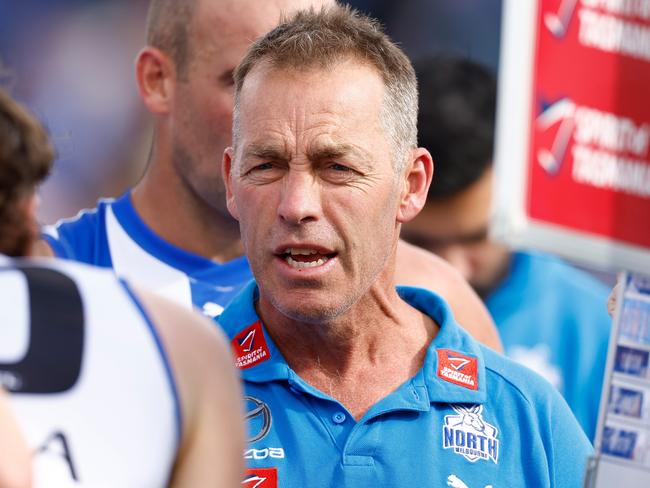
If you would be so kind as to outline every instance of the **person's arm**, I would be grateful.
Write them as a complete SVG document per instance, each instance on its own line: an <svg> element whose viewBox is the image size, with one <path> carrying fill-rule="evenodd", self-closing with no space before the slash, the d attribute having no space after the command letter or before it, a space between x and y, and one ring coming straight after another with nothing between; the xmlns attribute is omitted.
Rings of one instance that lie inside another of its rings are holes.
<svg viewBox="0 0 650 488"><path fill-rule="evenodd" d="M199 486L240 487L244 471L243 453L245 445L241 387L233 364L231 352L218 326L200 315L149 293L136 291L157 328L169 357L179 393L183 420L182 430L183 434L170 486L175 487Z"/></svg>
<svg viewBox="0 0 650 488"><path fill-rule="evenodd" d="M16 421L11 411L6 393L0 387L0 487L7 488L26 488L31 486L31 454L28 448Z"/></svg>
<svg viewBox="0 0 650 488"><path fill-rule="evenodd" d="M495 325L485 305L467 282L455 268L441 258L427 251L400 240L397 247L396 282L401 285L415 286L429 289L437 293L445 299L451 307L456 321L472 335L478 341L499 352L504 351Z"/></svg>

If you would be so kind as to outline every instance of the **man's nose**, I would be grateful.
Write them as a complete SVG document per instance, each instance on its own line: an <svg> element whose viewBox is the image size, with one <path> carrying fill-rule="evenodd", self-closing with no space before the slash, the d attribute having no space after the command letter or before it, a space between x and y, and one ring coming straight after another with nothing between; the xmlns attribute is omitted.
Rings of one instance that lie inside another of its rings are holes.
<svg viewBox="0 0 650 488"><path fill-rule="evenodd" d="M278 210L279 217L284 221L290 224L299 224L318 219L320 215L321 208L320 201L321 192L318 183L314 177L309 171L299 170L289 170L283 182L281 199Z"/></svg>

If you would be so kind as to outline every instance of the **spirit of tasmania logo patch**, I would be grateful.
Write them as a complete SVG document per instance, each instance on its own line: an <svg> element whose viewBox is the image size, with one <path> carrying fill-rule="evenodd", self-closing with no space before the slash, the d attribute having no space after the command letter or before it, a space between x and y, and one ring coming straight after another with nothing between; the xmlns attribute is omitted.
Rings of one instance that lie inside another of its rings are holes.
<svg viewBox="0 0 650 488"><path fill-rule="evenodd" d="M242 482L242 486L246 488L278 488L277 468L247 468L245 477Z"/></svg>
<svg viewBox="0 0 650 488"><path fill-rule="evenodd" d="M473 462L480 460L492 460L495 464L498 463L499 449L498 431L495 427L484 420L481 414L483 409L481 405L468 406L450 405L458 415L448 415L444 417L443 434L443 449L452 449L457 454L464 456L468 461Z"/></svg>
<svg viewBox="0 0 650 488"><path fill-rule="evenodd" d="M438 368L437 375L442 379L460 386L473 390L478 390L478 362L476 358L466 356L451 350L441 349L437 349L438 359Z"/></svg>
<svg viewBox="0 0 650 488"><path fill-rule="evenodd" d="M270 355L268 347L262 329L262 325L259 320L243 330L236 336L233 339L231 343L235 356L235 363L238 369L246 369L254 366L259 363L269 359Z"/></svg>

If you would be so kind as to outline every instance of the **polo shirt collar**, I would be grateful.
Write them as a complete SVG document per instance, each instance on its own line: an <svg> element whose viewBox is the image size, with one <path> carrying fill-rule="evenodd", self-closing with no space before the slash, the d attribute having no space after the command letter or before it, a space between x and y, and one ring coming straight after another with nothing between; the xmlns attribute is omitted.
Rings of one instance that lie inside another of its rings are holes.
<svg viewBox="0 0 650 488"><path fill-rule="evenodd" d="M434 402L479 404L486 402L486 373L483 354L477 342L456 323L449 307L441 297L431 291L409 287L397 287L398 294L412 306L433 318L441 328L428 348L423 367L410 381L409 388L418 392L411 397L410 402L415 409L426 409ZM258 383L280 380L298 381L297 375L291 370L283 356L270 337L255 310L254 304L259 298L258 287L254 281L246 286L226 308L219 318L219 322L230 339L243 380Z"/></svg>

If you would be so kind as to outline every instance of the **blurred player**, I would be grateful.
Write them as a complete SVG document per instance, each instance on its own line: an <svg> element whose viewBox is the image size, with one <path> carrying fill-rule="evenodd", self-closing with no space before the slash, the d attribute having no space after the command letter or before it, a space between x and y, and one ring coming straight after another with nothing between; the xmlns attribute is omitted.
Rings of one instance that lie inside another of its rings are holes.
<svg viewBox="0 0 650 488"><path fill-rule="evenodd" d="M523 250L513 251L503 244L490 240L488 233L492 204L492 159L496 102L496 81L485 68L466 60L451 58L433 58L416 63L421 95L418 123L421 143L430 150L436 161L436 178L430 189L425 207L419 216L404 227L404 238L446 259L456 267L483 298L497 325L507 355L539 373L560 390L588 436L594 438L610 325L605 306L607 294L606 286L587 274L548 254Z"/></svg>
<svg viewBox="0 0 650 488"><path fill-rule="evenodd" d="M238 383L231 364L233 357L211 322L179 306L145 292L135 291L106 271L63 261L16 259L0 256L0 308L3 314L0 329L0 386L9 391L11 404L29 446L34 450L34 481L37 486L113 486L118 487L191 486L238 486L242 475L243 426ZM37 233L35 222L35 189L49 171L53 154L43 128L4 92L0 91L0 254L27 257ZM13 466L13 458L0 457L0 476Z"/></svg>
<svg viewBox="0 0 650 488"><path fill-rule="evenodd" d="M137 81L143 102L154 117L154 138L149 165L141 181L132 189L116 200L100 200L95 209L83 212L74 219L62 221L46 231L47 242L57 256L114 269L117 274L187 305L192 303L208 316L216 317L252 276L242 247L237 224L227 212L220 170L221 155L231 140L233 89L232 73L252 41L274 27L282 16L297 9L332 4L333 0L151 0L147 27L147 44L137 58ZM494 325L483 305L458 273L440 259L400 241L396 268L399 282L431 288L447 298L462 324L478 339L497 349L501 347Z"/></svg>

